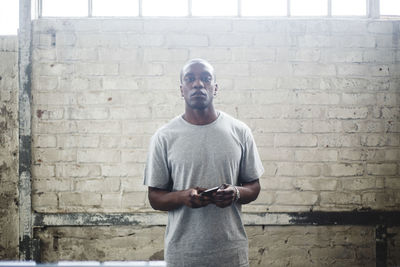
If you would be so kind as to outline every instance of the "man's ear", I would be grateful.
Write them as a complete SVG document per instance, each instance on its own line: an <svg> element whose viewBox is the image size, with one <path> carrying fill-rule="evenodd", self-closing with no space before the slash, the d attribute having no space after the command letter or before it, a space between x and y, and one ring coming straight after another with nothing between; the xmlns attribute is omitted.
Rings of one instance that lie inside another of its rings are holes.
<svg viewBox="0 0 400 267"><path fill-rule="evenodd" d="M215 84L214 94L216 94L218 90L218 84Z"/></svg>
<svg viewBox="0 0 400 267"><path fill-rule="evenodd" d="M180 85L181 96L184 97L182 85Z"/></svg>

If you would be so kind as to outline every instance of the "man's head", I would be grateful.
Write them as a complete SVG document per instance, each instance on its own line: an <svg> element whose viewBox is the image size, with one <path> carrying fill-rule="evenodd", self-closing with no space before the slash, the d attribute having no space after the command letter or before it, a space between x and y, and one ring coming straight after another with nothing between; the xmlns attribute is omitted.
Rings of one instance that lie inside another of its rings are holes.
<svg viewBox="0 0 400 267"><path fill-rule="evenodd" d="M182 69L180 75L181 85L180 87L182 96L185 98L186 106L192 109L204 109L212 105L213 99L217 91L218 87L214 73L214 69L210 63L205 60L201 59L192 59L185 64Z"/></svg>

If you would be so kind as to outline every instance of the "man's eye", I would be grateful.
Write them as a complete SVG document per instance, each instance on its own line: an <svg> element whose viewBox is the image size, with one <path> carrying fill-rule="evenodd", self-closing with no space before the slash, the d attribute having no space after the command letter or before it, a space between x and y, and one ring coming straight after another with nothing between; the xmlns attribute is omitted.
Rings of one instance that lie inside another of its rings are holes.
<svg viewBox="0 0 400 267"><path fill-rule="evenodd" d="M207 77L202 77L201 80L206 83L210 83L212 79L210 76L205 76Z"/></svg>
<svg viewBox="0 0 400 267"><path fill-rule="evenodd" d="M195 78L193 77L185 77L184 80L185 82L190 83L194 82Z"/></svg>

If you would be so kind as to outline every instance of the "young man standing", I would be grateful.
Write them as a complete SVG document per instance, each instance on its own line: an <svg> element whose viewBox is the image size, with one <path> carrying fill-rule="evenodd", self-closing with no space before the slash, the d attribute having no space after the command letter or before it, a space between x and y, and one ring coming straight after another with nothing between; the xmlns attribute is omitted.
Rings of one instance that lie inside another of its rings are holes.
<svg viewBox="0 0 400 267"><path fill-rule="evenodd" d="M192 59L184 65L181 72L181 94L185 101L185 113L175 118L158 130L151 140L143 183L149 187L149 200L152 207L157 210L168 211L168 221L165 238L165 260L168 266L225 266L236 267L249 266L248 257L248 242L241 217L241 205L256 200L260 190L259 179L264 170L250 129L244 124L225 113L214 108L213 99L218 91L213 66L203 59ZM212 192L203 192L214 187L219 188Z"/></svg>

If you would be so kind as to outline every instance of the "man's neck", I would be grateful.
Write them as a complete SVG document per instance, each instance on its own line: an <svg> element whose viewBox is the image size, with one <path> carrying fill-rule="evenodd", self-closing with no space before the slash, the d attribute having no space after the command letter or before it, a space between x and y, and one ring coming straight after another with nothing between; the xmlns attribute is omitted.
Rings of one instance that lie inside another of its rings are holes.
<svg viewBox="0 0 400 267"><path fill-rule="evenodd" d="M202 110L193 109L187 108L186 107L185 112L183 115L183 119L192 124L197 125L205 125L214 122L218 117L218 113L214 108L213 106Z"/></svg>

